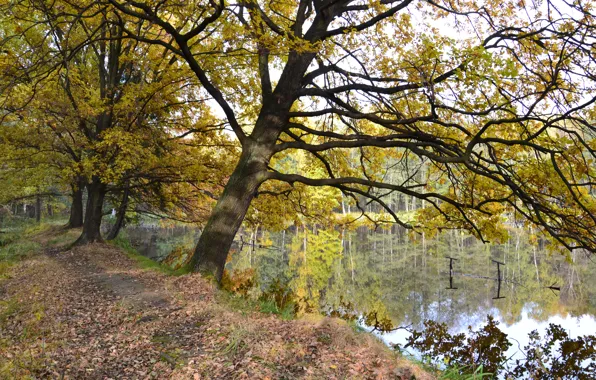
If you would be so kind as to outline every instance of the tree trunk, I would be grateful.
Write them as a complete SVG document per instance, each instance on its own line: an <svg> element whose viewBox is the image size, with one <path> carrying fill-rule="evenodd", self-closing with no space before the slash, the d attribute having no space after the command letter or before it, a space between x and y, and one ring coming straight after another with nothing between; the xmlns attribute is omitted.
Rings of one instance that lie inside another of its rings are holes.
<svg viewBox="0 0 596 380"><path fill-rule="evenodd" d="M120 231L123 226L127 208L128 206L129 194L129 190L127 187L123 192L122 200L118 209L115 223L112 227L106 239L107 240L111 240L115 239L118 235Z"/></svg>
<svg viewBox="0 0 596 380"><path fill-rule="evenodd" d="M261 144L250 141L244 148L239 161L213 211L200 237L191 262L192 268L208 275L213 275L219 283L221 279L230 247L237 232L243 221L251 202L255 196L260 185L267 177L267 171L266 166L273 152L272 148L268 148Z"/></svg>
<svg viewBox="0 0 596 380"><path fill-rule="evenodd" d="M214 209L200 238L191 262L195 270L214 275L218 282L221 281L228 253L234 238L260 185L269 178L268 166L278 138L287 125L289 119L288 115L302 85L302 78L316 55L310 52L306 53L291 52L285 67L273 92L269 84L264 86L262 107L252 133L242 141L242 153L239 161ZM318 20L318 31L326 30L329 20Z"/></svg>
<svg viewBox="0 0 596 380"><path fill-rule="evenodd" d="M72 205L71 203L69 222L68 220L67 228L79 228L83 226L84 217L83 206L83 190L84 184L81 182L76 183L78 184L72 186Z"/></svg>
<svg viewBox="0 0 596 380"><path fill-rule="evenodd" d="M35 214L36 222L39 223L40 223L41 219L41 215L42 209L41 211L42 203L40 195L37 195L36 198Z"/></svg>
<svg viewBox="0 0 596 380"><path fill-rule="evenodd" d="M103 215L103 207L106 191L106 185L102 183L98 178L94 178L92 182L86 186L88 195L86 211L83 226L83 230L81 235L73 245L83 245L95 242L101 242L102 238L100 232L101 222Z"/></svg>

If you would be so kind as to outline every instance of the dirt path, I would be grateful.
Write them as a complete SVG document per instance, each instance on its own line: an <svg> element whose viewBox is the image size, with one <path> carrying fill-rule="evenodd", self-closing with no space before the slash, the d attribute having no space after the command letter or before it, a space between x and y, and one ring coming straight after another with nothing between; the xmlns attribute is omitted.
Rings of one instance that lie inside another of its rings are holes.
<svg viewBox="0 0 596 380"><path fill-rule="evenodd" d="M156 272L141 270L118 249L102 244L66 252L48 249L12 268L10 274L0 281L0 378L140 379L190 379L215 378L219 379L310 378L390 378L394 379L429 378L426 374L392 353L368 334L356 333L342 321L314 316L298 321L284 321L246 307L246 301L240 301L222 293L197 275L177 277L169 277Z"/></svg>
<svg viewBox="0 0 596 380"><path fill-rule="evenodd" d="M86 256L77 256L75 261L75 252L69 252L63 253L58 249L51 249L45 249L44 254L56 261L62 266L67 268L72 276L77 277L83 282L89 282L97 288L99 287L116 299L131 307L135 310L140 311L153 308L166 309L170 306L169 295L162 289L157 289L146 284L141 281L136 277L131 275L114 271L109 271L108 268L100 267Z"/></svg>

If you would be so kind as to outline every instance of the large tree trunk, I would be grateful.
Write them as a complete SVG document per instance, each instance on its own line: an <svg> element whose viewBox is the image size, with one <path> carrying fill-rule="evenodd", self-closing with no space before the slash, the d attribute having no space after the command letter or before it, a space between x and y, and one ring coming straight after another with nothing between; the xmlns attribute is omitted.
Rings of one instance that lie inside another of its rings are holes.
<svg viewBox="0 0 596 380"><path fill-rule="evenodd" d="M244 148L239 161L214 209L208 222L201 235L191 262L191 266L202 273L215 276L217 282L221 280L227 257L234 238L259 187L267 178L267 166L273 150L267 144L251 142Z"/></svg>
<svg viewBox="0 0 596 380"><path fill-rule="evenodd" d="M66 228L79 228L83 226L84 217L83 206L83 196L84 184L81 182L76 183L78 184L72 186L72 204L71 204L69 221Z"/></svg>
<svg viewBox="0 0 596 380"><path fill-rule="evenodd" d="M302 77L314 58L315 53L302 53L291 52L288 61L275 89L272 93L270 83L264 83L263 104L251 136L243 140L242 153L240 159L213 211L200 238L191 262L195 270L205 273L214 275L218 282L221 281L228 253L234 238L259 187L269 177L268 166L278 138L287 125L289 112L301 86ZM327 26L323 23L319 27L323 29Z"/></svg>
<svg viewBox="0 0 596 380"><path fill-rule="evenodd" d="M94 178L91 183L86 186L88 195L86 211L83 226L83 230L81 235L73 245L83 245L95 242L101 242L102 238L100 232L101 222L103 215L103 207L106 191L106 185L102 183L98 178Z"/></svg>
<svg viewBox="0 0 596 380"><path fill-rule="evenodd" d="M120 231L123 226L127 208L128 206L129 194L129 190L127 187L123 192L122 200L118 209L115 223L112 227L106 239L111 240L115 239L118 235Z"/></svg>

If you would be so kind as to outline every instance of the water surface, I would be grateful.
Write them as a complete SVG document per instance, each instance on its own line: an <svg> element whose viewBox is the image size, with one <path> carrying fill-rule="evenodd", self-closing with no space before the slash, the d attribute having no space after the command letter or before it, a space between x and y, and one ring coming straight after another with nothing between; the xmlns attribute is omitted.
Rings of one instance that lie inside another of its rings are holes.
<svg viewBox="0 0 596 380"><path fill-rule="evenodd" d="M482 244L472 237L458 231L451 231L433 239L407 234L395 229L373 231L362 228L354 232L299 230L292 232L258 234L256 246L248 245L237 250L229 267L236 270L254 267L263 290L275 279L282 279L300 296L314 301L324 310L331 310L349 301L360 314L375 310L380 316L389 318L394 326L407 328L380 335L387 344L405 344L409 329L422 329L424 321L428 319L447 324L453 333L467 331L470 325L474 330L486 324L487 316L492 314L512 340L513 345L507 355L520 359L519 347L527 345L529 332L536 330L543 335L549 323L560 324L572 337L596 333L596 264L586 253L551 250L546 243L520 229L511 229L509 240L503 244Z"/></svg>
<svg viewBox="0 0 596 380"><path fill-rule="evenodd" d="M519 358L519 348L528 344L528 333L536 329L543 335L549 323L560 324L572 337L596 333L596 262L584 252L569 253L552 249L527 231L511 228L509 240L502 244L482 244L474 238L459 231L450 231L432 239L406 233L399 229L373 231L364 227L354 231L325 230L310 228L294 228L287 231L272 233L260 230L244 230L237 237L227 269L232 272L254 268L261 290L266 291L275 280L286 285L299 298L328 312L347 304L359 315L375 310L380 318L388 318L394 326L407 328L381 334L381 339L388 344L405 343L411 329L422 329L424 321L428 319L447 324L453 333L466 331L470 325L475 330L485 324L487 315L493 315L514 343L507 355ZM141 253L161 261L177 246L191 251L200 233L191 227L174 229L129 227L126 232Z"/></svg>

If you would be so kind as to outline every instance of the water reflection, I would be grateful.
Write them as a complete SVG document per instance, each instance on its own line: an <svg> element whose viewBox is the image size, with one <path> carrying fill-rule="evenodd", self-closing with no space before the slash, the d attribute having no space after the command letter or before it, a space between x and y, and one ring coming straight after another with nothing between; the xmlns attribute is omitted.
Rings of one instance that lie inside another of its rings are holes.
<svg viewBox="0 0 596 380"><path fill-rule="evenodd" d="M194 227L174 225L169 227L165 227L157 224L143 224L141 225L135 224L124 227L121 232L119 238L124 240L140 254L156 261L164 261L169 254L178 249L183 249L192 252L196 244L200 235L200 231ZM104 233L109 230L111 226L107 222L103 227Z"/></svg>
<svg viewBox="0 0 596 380"><path fill-rule="evenodd" d="M538 321L531 316L533 305L529 305L522 310L520 319L512 324L507 324L503 319L499 317L499 310L495 309L492 315L498 316L495 318L499 323L499 329L508 335L508 339L511 341L512 345L507 351L505 356L512 361L519 359L524 359L523 348L530 344L529 332L536 330L543 336L550 323L560 326L568 332L570 338L575 338L596 332L596 318L592 315L587 314L577 317L569 314L563 315L553 315L544 321ZM393 346L397 345L404 347L410 334L406 329L399 329L384 334L380 333L375 333L380 339L388 345ZM486 315L483 319L476 316L460 315L461 321L468 321L466 326L461 325L450 328L451 334L468 333L468 326L471 326L472 330L476 331L486 324ZM417 357L418 353L411 349L409 353Z"/></svg>
<svg viewBox="0 0 596 380"><path fill-rule="evenodd" d="M511 229L509 240L504 244L482 245L472 237L457 231L450 231L432 239L417 235L410 235L399 229L373 231L365 228L349 231L325 230L303 227L275 233L255 229L243 231L234 248L228 270L255 269L259 286L265 291L275 281L288 285L297 297L324 311L335 309L343 302L348 302L361 314L376 310L378 318L388 318L396 326L409 326L419 330L426 319L448 324L452 332L463 332L471 325L474 329L484 325L489 314L501 323L500 328L523 347L527 342L529 332L535 329L542 334L550 322L560 324L572 337L596 333L596 263L581 251L566 255L549 251L541 241L521 230ZM141 252L162 261L176 247L184 246L191 250L198 236L198 230L177 228L145 230L130 226L125 232ZM398 330L381 336L388 343L405 343L408 333L404 330ZM515 341L508 355L513 355L519 348Z"/></svg>
<svg viewBox="0 0 596 380"><path fill-rule="evenodd" d="M420 329L424 320L431 319L448 325L452 331L457 332L484 325L488 314L493 315L501 324L502 329L523 346L530 331L536 329L542 332L549 323L560 323L573 336L596 333L594 318L596 311L596 265L585 253L577 252L566 256L556 252L549 252L544 244L520 230L510 230L511 239L505 244L484 245L457 231L445 233L434 239L408 235L398 230L373 231L362 228L352 232L326 231L301 228L292 232L251 234L258 243L238 251L229 265L229 269L243 269L252 266L257 270L259 284L264 289L275 279L281 279L290 285L296 294L316 302L322 310L335 308L344 300L351 302L360 313L375 310L391 319L395 326L409 326ZM382 336L389 343L404 343L407 332L402 329ZM518 349L515 342L511 354Z"/></svg>

